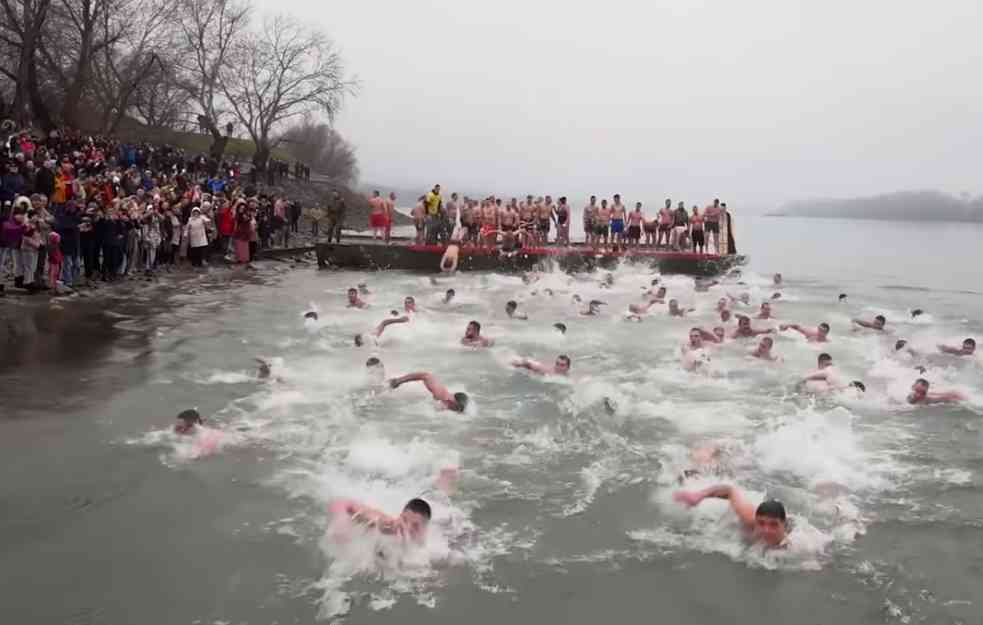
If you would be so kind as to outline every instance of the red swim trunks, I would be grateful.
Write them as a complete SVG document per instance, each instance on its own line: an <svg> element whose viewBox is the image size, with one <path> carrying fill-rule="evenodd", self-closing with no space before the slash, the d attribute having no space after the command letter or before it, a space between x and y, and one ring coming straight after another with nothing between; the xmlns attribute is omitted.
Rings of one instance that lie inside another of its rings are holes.
<svg viewBox="0 0 983 625"><path fill-rule="evenodd" d="M371 228L385 228L388 223L385 214L381 213L371 213L369 220Z"/></svg>

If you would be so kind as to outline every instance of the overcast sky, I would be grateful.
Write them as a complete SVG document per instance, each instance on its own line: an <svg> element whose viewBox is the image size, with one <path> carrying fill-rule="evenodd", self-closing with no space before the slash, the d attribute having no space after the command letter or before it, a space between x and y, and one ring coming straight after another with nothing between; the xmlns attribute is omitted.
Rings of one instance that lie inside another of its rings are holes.
<svg viewBox="0 0 983 625"><path fill-rule="evenodd" d="M334 38L362 89L337 120L337 128L357 146L363 181L422 190L439 181L446 190L609 196L618 191L630 201L660 202L666 196L696 204L717 196L751 213L800 197L862 195L906 189L936 188L952 192L983 193L983 45L981 0L941 0L935 3L876 0L710 0L565 2L536 0L276 0L258 0L261 11L289 11L323 27Z"/></svg>

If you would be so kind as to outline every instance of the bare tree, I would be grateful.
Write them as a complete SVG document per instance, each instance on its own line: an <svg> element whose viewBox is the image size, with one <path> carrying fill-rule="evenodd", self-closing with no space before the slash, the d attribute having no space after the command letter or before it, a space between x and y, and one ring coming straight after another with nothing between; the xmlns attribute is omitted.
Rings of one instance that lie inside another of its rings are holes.
<svg viewBox="0 0 983 625"><path fill-rule="evenodd" d="M260 170L264 169L272 151L276 147L275 130L284 122L298 116L317 113L326 114L330 120L341 106L344 96L354 91L355 83L345 78L342 60L328 37L321 31L306 26L288 16L278 16L264 21L259 31L250 33L236 48L235 54L221 81L223 91L236 116L243 125L256 145L253 163Z"/></svg>
<svg viewBox="0 0 983 625"><path fill-rule="evenodd" d="M251 10L246 0L182 0L177 16L178 28L180 35L180 53L176 58L179 79L179 83L197 107L196 121L199 126L211 134L213 141L210 152L215 159L222 157L231 129L229 125L224 136L220 130L223 114L219 106L221 94L220 81L234 47L238 44L246 32Z"/></svg>
<svg viewBox="0 0 983 625"><path fill-rule="evenodd" d="M280 140L292 155L304 162L316 172L331 179L333 182L344 185L352 185L357 181L359 174L356 154L354 147L329 125L324 123L314 123L306 121L292 126L280 136Z"/></svg>
<svg viewBox="0 0 983 625"><path fill-rule="evenodd" d="M4 56L8 62L0 66L0 72L14 82L14 94L12 108L15 121L22 126L28 125L33 115L42 126L49 130L54 126L39 90L39 82L37 72L37 54L43 28L48 18L51 0L0 0L0 12L4 18L0 22L0 42L5 52Z"/></svg>
<svg viewBox="0 0 983 625"><path fill-rule="evenodd" d="M179 85L172 66L165 62L154 67L153 78L139 82L132 98L132 114L149 126L179 130L187 130L191 129L186 116L188 98L186 90Z"/></svg>

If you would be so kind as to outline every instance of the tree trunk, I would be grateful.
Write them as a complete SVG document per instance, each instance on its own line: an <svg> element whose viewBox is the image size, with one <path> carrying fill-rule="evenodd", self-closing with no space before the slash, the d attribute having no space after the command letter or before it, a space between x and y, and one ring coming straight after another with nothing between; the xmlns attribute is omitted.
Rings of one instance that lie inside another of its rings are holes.
<svg viewBox="0 0 983 625"><path fill-rule="evenodd" d="M256 150L253 157L253 165L254 169L260 172L264 172L266 170L271 151L269 147L261 144L262 143L256 143Z"/></svg>
<svg viewBox="0 0 983 625"><path fill-rule="evenodd" d="M49 110L45 98L41 95L38 79L37 65L35 59L31 57L27 70L27 90L30 103L30 107L33 114L35 123L45 132L49 132L57 128Z"/></svg>

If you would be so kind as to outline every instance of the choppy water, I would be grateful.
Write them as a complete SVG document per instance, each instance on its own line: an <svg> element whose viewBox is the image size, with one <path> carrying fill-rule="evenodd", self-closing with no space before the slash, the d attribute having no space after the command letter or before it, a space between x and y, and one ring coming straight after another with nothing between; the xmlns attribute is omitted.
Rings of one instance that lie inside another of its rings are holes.
<svg viewBox="0 0 983 625"><path fill-rule="evenodd" d="M738 283L696 295L688 278L662 276L671 296L696 309L692 319L672 319L657 309L640 324L622 318L654 276L631 266L620 268L610 289L595 275L546 274L532 286L511 275L469 274L439 280L412 274L330 273L272 265L255 274L216 275L95 305L72 301L63 310L7 308L5 360L0 366L0 528L0 621L42 623L288 623L340 618L356 623L499 621L729 623L739 622L978 623L983 619L979 590L983 581L983 389L980 358L896 360L890 346L900 336L919 349L982 334L979 227L765 219L747 221L738 243L753 259ZM733 342L716 351L707 374L688 374L679 364L679 348L694 320L708 327L721 292L749 292L754 303L771 294L771 272L782 271L787 282L774 312L781 321L832 324L831 352L844 378L865 380L868 393L817 399L796 394L795 383L822 350L786 333L775 342L784 363L772 366L745 357L752 344ZM692 445L719 442L729 450L729 482L783 500L794 518L792 549L769 554L744 545L721 501L686 512L669 501ZM341 552L325 538L327 502L348 495L391 512L422 493L436 509L426 552L410 554L400 566L356 545ZM389 376L425 369L473 399L465 414L438 411L422 388L378 389L363 367L372 354L382 358ZM920 363L936 386L964 390L971 400L961 407L910 408L903 401ZM422 310L410 324L389 327L377 346L353 348L352 335L369 330L412 294ZM514 355L550 361L561 352L574 359L570 379L542 379L509 368ZM217 431L195 441L178 441L168 432L176 412L196 405ZM848 331L851 316L887 315L892 337ZM472 318L497 345L488 351L463 348L457 341ZM368 310L344 309L345 289L364 281L371 291ZM458 465L462 478L450 497L433 488L438 471ZM572 295L606 301L601 318L579 317ZM278 382L258 383L251 359L272 357ZM530 321L507 320L503 303L515 298ZM458 291L451 306L439 301L447 287ZM316 325L301 318L311 308L321 312ZM912 322L906 312L916 306L928 312ZM558 320L569 326L564 337L551 328Z"/></svg>

